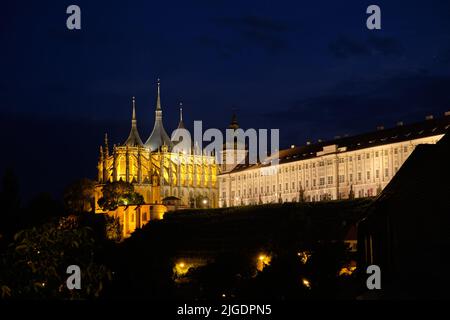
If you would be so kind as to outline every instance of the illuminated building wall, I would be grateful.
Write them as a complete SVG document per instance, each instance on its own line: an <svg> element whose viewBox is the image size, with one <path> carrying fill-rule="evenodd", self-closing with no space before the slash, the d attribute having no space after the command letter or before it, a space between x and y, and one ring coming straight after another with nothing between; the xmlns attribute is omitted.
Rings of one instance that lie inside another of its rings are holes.
<svg viewBox="0 0 450 320"><path fill-rule="evenodd" d="M100 146L100 155L98 163L98 182L95 193L96 212L102 212L96 201L102 196L102 188L105 183L122 180L133 184L135 191L143 195L146 204L161 204L164 198L172 196L181 199L181 205L185 207L198 207L200 203L202 207L218 207L217 191L218 187L217 180L218 169L216 165L214 156L201 154L203 152L172 152L173 144L164 129L162 118L162 110L160 100L160 86L158 81L157 104L155 114L155 124L152 132L145 144L141 140L137 128L134 97L132 107L132 124L129 138L122 144L113 146L110 153L106 134L104 146ZM180 109L180 119L179 128L184 128L181 111Z"/></svg>
<svg viewBox="0 0 450 320"><path fill-rule="evenodd" d="M275 157L280 159L279 164L270 166L270 158L264 162L253 165L243 164L234 164L233 170L219 174L219 207L270 203L346 199L353 196L357 198L375 196L384 188L411 154L416 146L420 144L433 144L440 140L450 127L450 115L448 111L443 118L435 119L428 117L426 121L406 126L399 122L395 128L385 129L381 127L375 132L351 137L338 138L332 141L314 144L282 150Z"/></svg>

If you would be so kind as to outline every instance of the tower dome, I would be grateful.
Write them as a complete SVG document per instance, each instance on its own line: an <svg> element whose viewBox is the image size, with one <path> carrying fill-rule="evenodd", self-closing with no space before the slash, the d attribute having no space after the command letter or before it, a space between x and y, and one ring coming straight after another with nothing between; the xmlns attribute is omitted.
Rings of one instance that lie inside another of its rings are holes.
<svg viewBox="0 0 450 320"><path fill-rule="evenodd" d="M165 130L163 124L162 115L162 111L160 99L160 82L158 78L157 87L157 100L155 114L155 120L153 129L150 135L145 144L145 148L146 147L153 151L157 150L164 145L168 147L170 151L173 144Z"/></svg>

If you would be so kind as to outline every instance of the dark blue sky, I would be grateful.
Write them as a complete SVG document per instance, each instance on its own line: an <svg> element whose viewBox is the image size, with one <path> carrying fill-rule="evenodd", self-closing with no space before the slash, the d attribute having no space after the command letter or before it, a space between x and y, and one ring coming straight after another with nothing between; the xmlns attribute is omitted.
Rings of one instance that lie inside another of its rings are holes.
<svg viewBox="0 0 450 320"><path fill-rule="evenodd" d="M245 128L281 128L281 145L304 144L306 140L329 139L336 135L353 134L371 130L379 124L391 126L400 120L407 122L418 121L428 114L439 116L450 107L450 1L253 1L215 0L173 1L19 1L3 2L0 8L0 130L3 146L1 169L11 166L17 170L25 199L44 190L59 195L66 184L80 177L95 177L98 149L105 131L109 133L111 143L122 143L129 133L131 96L136 96L139 131L144 142L150 133L154 115L156 78L161 77L163 110L166 129L172 130L178 121L178 102L183 101L185 121L204 120L204 127L225 127L230 120L232 109L236 107L240 125ZM80 5L82 14L82 31L69 31L66 27L66 7L71 4ZM366 7L377 3L382 9L382 30L371 31L366 28Z"/></svg>

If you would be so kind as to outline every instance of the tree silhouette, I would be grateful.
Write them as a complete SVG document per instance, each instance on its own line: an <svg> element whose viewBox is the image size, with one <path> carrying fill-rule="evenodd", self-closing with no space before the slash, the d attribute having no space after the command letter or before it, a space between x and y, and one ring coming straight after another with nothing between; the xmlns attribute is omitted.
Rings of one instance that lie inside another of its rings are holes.
<svg viewBox="0 0 450 320"><path fill-rule="evenodd" d="M92 211L95 209L93 204L94 198L95 183L91 179L83 178L73 183L67 187L64 193L64 205L67 210L71 213L77 213L81 212Z"/></svg>
<svg viewBox="0 0 450 320"><path fill-rule="evenodd" d="M102 189L103 196L98 200L98 205L105 211L115 210L119 205L136 205L143 204L144 202L143 196L138 193L134 191L134 186L130 183L122 181L107 182Z"/></svg>

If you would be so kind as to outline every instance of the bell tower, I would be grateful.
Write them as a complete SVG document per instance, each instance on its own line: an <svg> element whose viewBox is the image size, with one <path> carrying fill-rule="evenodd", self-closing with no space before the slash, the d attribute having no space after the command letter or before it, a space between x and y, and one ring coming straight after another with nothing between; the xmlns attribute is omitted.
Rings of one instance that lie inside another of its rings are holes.
<svg viewBox="0 0 450 320"><path fill-rule="evenodd" d="M233 140L225 141L221 155L222 162L221 167L221 173L225 173L229 172L235 168L239 164L244 163L247 156L247 152L245 144L241 142L240 143L235 136ZM227 128L235 131L240 129L237 119L236 113L233 113L230 125Z"/></svg>

